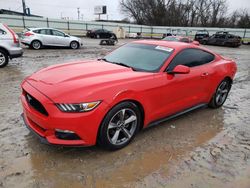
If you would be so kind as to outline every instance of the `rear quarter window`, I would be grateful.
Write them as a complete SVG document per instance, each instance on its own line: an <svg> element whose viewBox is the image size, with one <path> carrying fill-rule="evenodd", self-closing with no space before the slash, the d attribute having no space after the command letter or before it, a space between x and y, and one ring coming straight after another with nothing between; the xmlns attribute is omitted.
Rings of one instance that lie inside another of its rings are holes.
<svg viewBox="0 0 250 188"><path fill-rule="evenodd" d="M4 35L8 33L4 31L5 30L0 29L0 35Z"/></svg>

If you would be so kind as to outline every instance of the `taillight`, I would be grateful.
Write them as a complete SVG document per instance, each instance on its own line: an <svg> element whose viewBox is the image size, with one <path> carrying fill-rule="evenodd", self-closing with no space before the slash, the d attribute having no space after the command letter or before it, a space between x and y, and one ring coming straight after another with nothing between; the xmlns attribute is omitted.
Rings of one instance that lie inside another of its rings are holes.
<svg viewBox="0 0 250 188"><path fill-rule="evenodd" d="M27 37L34 35L34 34L30 32L27 32L23 35Z"/></svg>
<svg viewBox="0 0 250 188"><path fill-rule="evenodd" d="M4 23L4 26L11 34L13 38L14 43L19 43L18 36L17 38L15 32L6 25Z"/></svg>

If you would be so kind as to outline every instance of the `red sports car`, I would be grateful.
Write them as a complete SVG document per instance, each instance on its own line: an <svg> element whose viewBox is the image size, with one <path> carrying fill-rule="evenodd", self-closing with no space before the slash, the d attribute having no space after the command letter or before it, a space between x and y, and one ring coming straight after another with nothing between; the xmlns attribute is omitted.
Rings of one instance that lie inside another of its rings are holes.
<svg viewBox="0 0 250 188"><path fill-rule="evenodd" d="M107 149L119 149L127 145L141 129L153 125L189 111L206 106L217 108L223 105L229 93L237 68L235 62L194 44L175 42L145 40L129 43L115 50L103 58L98 60L82 61L52 66L39 71L24 80L21 85L22 89L21 99L23 107L23 118L28 128L39 136L42 141L51 144L71 146L88 146L98 144Z"/></svg>

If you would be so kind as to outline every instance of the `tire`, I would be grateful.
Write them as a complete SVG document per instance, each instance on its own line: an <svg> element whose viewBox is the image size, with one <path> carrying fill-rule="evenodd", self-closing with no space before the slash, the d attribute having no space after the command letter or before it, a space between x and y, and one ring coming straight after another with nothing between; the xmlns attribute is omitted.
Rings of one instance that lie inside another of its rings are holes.
<svg viewBox="0 0 250 188"><path fill-rule="evenodd" d="M128 102L122 102L111 109L106 115L100 127L98 135L98 145L105 149L112 150L117 150L122 148L128 145L133 139L138 131L142 121L141 116L142 118L141 113L139 109L134 103Z"/></svg>
<svg viewBox="0 0 250 188"><path fill-rule="evenodd" d="M38 50L42 48L42 43L40 41L36 40L34 40L33 42L32 40L31 47L33 49Z"/></svg>
<svg viewBox="0 0 250 188"><path fill-rule="evenodd" d="M7 66L8 62L9 62L9 58L7 52L4 50L0 49L0 68L2 68L6 66Z"/></svg>
<svg viewBox="0 0 250 188"><path fill-rule="evenodd" d="M79 44L77 41L72 41L70 44L70 48L73 49L78 49L80 45Z"/></svg>
<svg viewBox="0 0 250 188"><path fill-rule="evenodd" d="M208 106L212 108L218 108L222 106L226 100L231 88L231 80L227 79L224 79L218 86L210 102L209 102Z"/></svg>

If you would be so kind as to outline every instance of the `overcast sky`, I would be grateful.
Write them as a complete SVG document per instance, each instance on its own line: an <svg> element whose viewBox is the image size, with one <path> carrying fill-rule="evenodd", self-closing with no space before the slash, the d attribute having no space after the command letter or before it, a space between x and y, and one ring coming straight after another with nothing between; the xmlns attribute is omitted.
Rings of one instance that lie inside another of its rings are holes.
<svg viewBox="0 0 250 188"><path fill-rule="evenodd" d="M97 17L94 14L94 6L99 5L107 5L107 15L104 15L100 18L105 19L109 19L113 20L117 19L121 19L125 17L124 15L121 15L120 11L119 0L26 0L26 6L30 8L32 14L42 15L40 16L55 18L68 17L71 19L77 19L78 16L77 11L77 7L81 8L80 9L80 17L86 20L93 20ZM22 0L0 0L0 9L9 9L17 11L22 11ZM229 7L229 13L236 9L243 8L250 10L250 0L227 0Z"/></svg>

